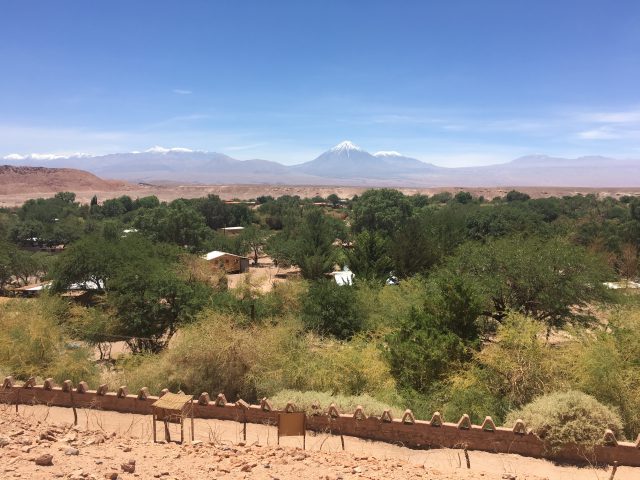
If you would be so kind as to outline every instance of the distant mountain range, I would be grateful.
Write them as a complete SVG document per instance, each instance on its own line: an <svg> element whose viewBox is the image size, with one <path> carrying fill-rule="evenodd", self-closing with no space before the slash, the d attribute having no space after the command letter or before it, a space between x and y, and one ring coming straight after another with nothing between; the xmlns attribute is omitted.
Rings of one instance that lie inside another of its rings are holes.
<svg viewBox="0 0 640 480"><path fill-rule="evenodd" d="M34 155L30 156L10 155L4 157L4 164L83 169L105 178L113 178L144 183L159 183L163 182L213 184L284 184L319 185L455 187L527 186L592 187L640 187L640 160L626 160L595 156L588 156L571 159L537 155L518 158L508 163L476 167L447 168L431 164L391 151L372 154L346 140L312 160L301 164L288 166L272 161L258 159L237 160L221 153L196 151L180 148L168 149L156 147L143 152L122 153L98 156L74 155L66 157Z"/></svg>

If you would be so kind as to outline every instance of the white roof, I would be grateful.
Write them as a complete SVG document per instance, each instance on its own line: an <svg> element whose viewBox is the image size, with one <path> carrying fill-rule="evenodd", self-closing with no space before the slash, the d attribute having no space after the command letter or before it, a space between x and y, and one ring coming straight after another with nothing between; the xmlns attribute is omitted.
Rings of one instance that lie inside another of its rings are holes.
<svg viewBox="0 0 640 480"><path fill-rule="evenodd" d="M227 255L235 257L244 258L248 258L242 256L233 254L231 253L219 251L212 251L208 253L201 257L207 260L211 260Z"/></svg>
<svg viewBox="0 0 640 480"><path fill-rule="evenodd" d="M623 282L605 282L604 284L607 288L614 289L622 289L626 288L631 289L640 289L640 283L635 282L631 281L626 282L622 281Z"/></svg>
<svg viewBox="0 0 640 480"><path fill-rule="evenodd" d="M25 286L20 288L19 290L22 291L29 291L33 292L38 291L42 291L43 289L50 288L52 282L46 282L40 284L29 286Z"/></svg>
<svg viewBox="0 0 640 480"><path fill-rule="evenodd" d="M229 230L233 231L236 230L242 230L246 227L240 226L235 226L233 227L224 227L221 229L226 231Z"/></svg>
<svg viewBox="0 0 640 480"><path fill-rule="evenodd" d="M337 284L341 286L344 285L353 285L353 278L355 277L354 272L350 271L348 267L344 267L343 271L331 272Z"/></svg>
<svg viewBox="0 0 640 480"><path fill-rule="evenodd" d="M212 251L203 256L203 258L207 260L212 260L220 257L226 255L226 253L221 251Z"/></svg>

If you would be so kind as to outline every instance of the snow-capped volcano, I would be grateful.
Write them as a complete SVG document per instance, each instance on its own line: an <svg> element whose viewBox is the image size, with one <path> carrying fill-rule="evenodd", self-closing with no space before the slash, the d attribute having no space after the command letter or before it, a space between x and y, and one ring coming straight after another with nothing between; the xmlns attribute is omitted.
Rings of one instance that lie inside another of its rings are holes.
<svg viewBox="0 0 640 480"><path fill-rule="evenodd" d="M386 179L409 174L417 174L432 171L435 167L415 159L406 157L395 151L389 151L377 152L374 156L350 141L343 141L322 154L314 160L291 167L306 174L322 177L345 178L353 179L364 178Z"/></svg>
<svg viewBox="0 0 640 480"><path fill-rule="evenodd" d="M346 140L336 145L329 150L331 152L346 152L347 154L351 151L363 151L360 147L348 140Z"/></svg>

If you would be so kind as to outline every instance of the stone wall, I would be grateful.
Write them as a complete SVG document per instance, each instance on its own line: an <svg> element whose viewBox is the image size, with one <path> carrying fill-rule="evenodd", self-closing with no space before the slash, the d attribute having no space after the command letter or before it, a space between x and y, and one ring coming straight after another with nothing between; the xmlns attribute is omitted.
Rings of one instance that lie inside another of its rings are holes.
<svg viewBox="0 0 640 480"><path fill-rule="evenodd" d="M437 411L429 421L416 420L409 409L401 418L392 418L389 411L369 415L360 408L351 414L341 414L333 405L326 411L309 414L306 426L309 430L382 441L414 448L464 448L499 453L510 453L576 463L594 462L601 464L612 464L616 461L621 465L640 467L640 435L636 443L618 442L611 431L603 432L603 445L596 447L593 457L588 459L574 446L568 445L561 451L553 454L546 452L541 440L528 431L522 422L518 422L513 429L496 427L490 417L486 417L482 425L472 425L467 415L463 415L458 423L445 423ZM126 387L121 387L115 392L108 392L105 384L92 391L84 381L74 387L69 380L56 387L51 379L46 379L43 385L36 385L33 378L21 385L16 385L11 377L6 377L0 392L0 402L14 404L40 404L53 406L87 408L137 414L151 414L151 405L160 397L148 395L146 387L134 394L128 392ZM195 417L202 418L275 425L280 411L274 410L267 399L263 399L259 405L250 405L241 400L235 403L229 403L222 393L212 399L207 393L203 393L195 400ZM294 411L295 405L288 404L284 411Z"/></svg>

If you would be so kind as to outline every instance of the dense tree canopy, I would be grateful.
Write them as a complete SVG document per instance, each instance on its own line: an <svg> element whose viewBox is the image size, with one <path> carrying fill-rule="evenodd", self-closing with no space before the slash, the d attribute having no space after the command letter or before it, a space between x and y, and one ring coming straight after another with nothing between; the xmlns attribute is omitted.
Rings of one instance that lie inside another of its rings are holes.
<svg viewBox="0 0 640 480"><path fill-rule="evenodd" d="M559 239L544 240L537 238L509 237L492 241L485 244L468 243L461 247L457 254L449 259L445 268L455 275L465 275L474 280L486 297L486 315L499 320L505 317L509 311L518 311L545 322L549 327L562 325L565 320L583 318L583 310L591 302L602 300L605 296L606 291L602 283L611 277L611 271L601 259L581 248Z"/></svg>

